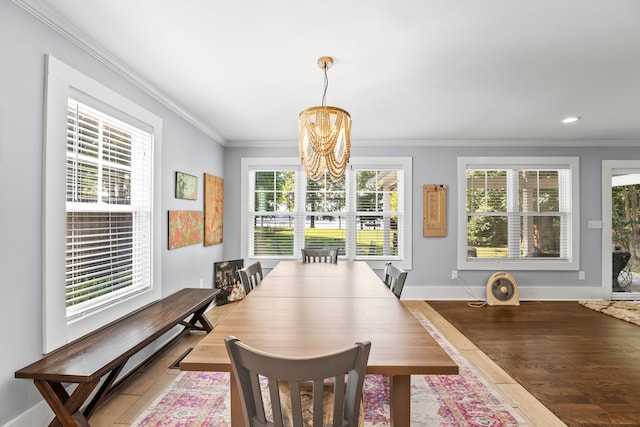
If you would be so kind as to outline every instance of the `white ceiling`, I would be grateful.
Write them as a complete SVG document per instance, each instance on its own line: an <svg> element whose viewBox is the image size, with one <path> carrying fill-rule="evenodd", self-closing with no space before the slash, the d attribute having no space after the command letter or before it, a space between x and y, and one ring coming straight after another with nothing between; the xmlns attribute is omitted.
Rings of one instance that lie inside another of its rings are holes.
<svg viewBox="0 0 640 427"><path fill-rule="evenodd" d="M14 0L85 44L147 86L153 93L222 143L229 146L269 142L281 145L296 145L299 111L321 103L324 76L315 61L325 55L334 57L335 64L328 72L327 103L350 111L353 120L352 137L354 144L380 143L435 144L451 140L543 144L632 144L640 140L640 0L327 0L314 2L291 0ZM562 117L579 114L583 119L571 125L562 125Z"/></svg>

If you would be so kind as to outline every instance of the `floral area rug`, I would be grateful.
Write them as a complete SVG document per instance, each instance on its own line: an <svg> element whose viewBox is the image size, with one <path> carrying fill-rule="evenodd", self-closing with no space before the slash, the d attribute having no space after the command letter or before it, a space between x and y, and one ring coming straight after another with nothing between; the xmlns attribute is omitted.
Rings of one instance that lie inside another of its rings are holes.
<svg viewBox="0 0 640 427"><path fill-rule="evenodd" d="M640 325L640 301L579 301L580 304L586 307L631 323L638 325Z"/></svg>
<svg viewBox="0 0 640 427"><path fill-rule="evenodd" d="M459 366L459 375L448 375L430 376L414 375L411 379L411 426L476 427L490 426L494 427L523 426L527 425L472 367L440 334L430 322L418 314L418 319L448 353ZM181 372L176 379L132 425L136 427L226 427L230 425L230 414L229 373ZM380 375L366 375L363 393L365 427L389 426L389 392L387 378Z"/></svg>

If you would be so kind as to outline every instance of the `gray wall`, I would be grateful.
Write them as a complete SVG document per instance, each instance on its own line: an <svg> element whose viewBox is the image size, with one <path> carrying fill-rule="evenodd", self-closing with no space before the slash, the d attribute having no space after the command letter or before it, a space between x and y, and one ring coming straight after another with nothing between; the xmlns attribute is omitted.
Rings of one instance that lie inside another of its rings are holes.
<svg viewBox="0 0 640 427"><path fill-rule="evenodd" d="M42 400L31 380L13 379L15 371L42 356L42 259L41 250L42 214L42 173L43 109L45 66L45 54L50 54L161 117L164 121L162 167L162 204L163 230L168 230L166 211L176 209L202 210L203 196L202 174L206 172L223 177L223 147L54 31L8 0L0 0L0 183L0 197L3 202L0 211L0 269L3 300L0 321L3 326L1 340L4 349L0 358L0 426L5 424ZM184 287L199 287L201 278L206 286L211 286L213 261L222 259L223 245L207 247L196 245L167 251L168 232L164 232L160 240L162 247L162 278L163 294L168 295ZM174 198L175 170L199 176L197 201L178 200Z"/></svg>
<svg viewBox="0 0 640 427"><path fill-rule="evenodd" d="M451 270L457 270L457 158L461 156L579 156L580 163L580 269L585 271L586 281L579 281L577 271L518 271L512 272L520 288L521 299L577 299L599 295L602 287L601 250L601 229L587 229L587 220L601 219L601 161L605 159L640 159L640 149L636 147L612 147L608 148L586 147L505 147L501 146L403 147L356 147L352 149L352 157L409 156L413 158L413 180L412 184L413 206L413 268L407 278L402 298L411 299L469 299L468 289L476 298L484 299L486 283L493 271L459 271L459 277L463 286L451 280ZM240 237L241 222L238 210L240 203L240 163L242 157L294 157L298 155L296 149L238 148L225 148L226 201L225 208L225 258L232 258L241 256ZM422 238L422 184L433 184L444 184L448 185L447 206L447 236L443 238Z"/></svg>

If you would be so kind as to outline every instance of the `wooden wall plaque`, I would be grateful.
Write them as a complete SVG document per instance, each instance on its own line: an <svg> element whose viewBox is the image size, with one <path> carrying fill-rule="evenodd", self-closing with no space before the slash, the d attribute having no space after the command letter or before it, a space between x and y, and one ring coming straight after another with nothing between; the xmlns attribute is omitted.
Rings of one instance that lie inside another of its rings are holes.
<svg viewBox="0 0 640 427"><path fill-rule="evenodd" d="M442 237L446 236L446 185L442 184L425 184L423 187L423 237Z"/></svg>

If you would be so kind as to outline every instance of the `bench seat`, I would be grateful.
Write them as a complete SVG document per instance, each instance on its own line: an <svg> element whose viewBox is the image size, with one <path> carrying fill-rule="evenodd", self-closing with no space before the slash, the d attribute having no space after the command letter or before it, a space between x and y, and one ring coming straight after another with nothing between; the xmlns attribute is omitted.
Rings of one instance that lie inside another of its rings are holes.
<svg viewBox="0 0 640 427"><path fill-rule="evenodd" d="M147 306L102 328L97 331L70 343L46 355L41 359L15 372L15 378L32 379L40 392L56 415L50 426L88 426L88 420L98 406L108 395L129 358L178 324L184 326L182 333L192 330L212 331L212 326L203 314L220 291L215 289L186 288ZM108 375L84 410L81 409L105 375ZM79 384L71 395L66 392L63 383L74 383Z"/></svg>

